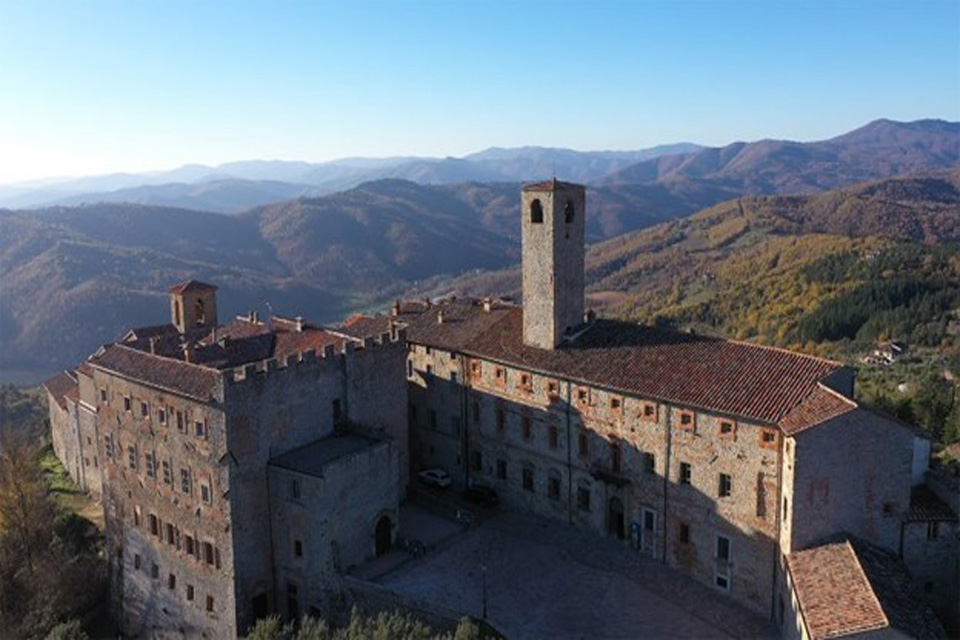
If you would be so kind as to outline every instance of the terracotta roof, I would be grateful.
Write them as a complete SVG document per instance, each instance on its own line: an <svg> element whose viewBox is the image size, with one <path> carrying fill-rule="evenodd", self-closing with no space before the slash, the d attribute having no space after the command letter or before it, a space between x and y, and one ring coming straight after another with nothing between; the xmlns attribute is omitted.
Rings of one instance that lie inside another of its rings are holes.
<svg viewBox="0 0 960 640"><path fill-rule="evenodd" d="M745 343L660 330L622 321L599 319L572 343L566 343L556 350L544 350L522 344L522 308L501 306L487 312L477 305L444 304L444 323L437 323L437 307L409 321L408 341L454 350L557 376L599 385L654 399L738 416L775 425L814 389L819 381L842 367L838 363L788 351Z"/></svg>
<svg viewBox="0 0 960 640"><path fill-rule="evenodd" d="M194 397L203 401L211 398L220 378L220 373L214 369L184 362L180 360L156 355L120 344L112 344L106 346L88 360L93 367L116 373L123 376Z"/></svg>
<svg viewBox="0 0 960 640"><path fill-rule="evenodd" d="M823 386L818 384L803 400L786 414L779 424L784 433L788 435L794 435L812 427L844 414L859 407L855 402Z"/></svg>
<svg viewBox="0 0 960 640"><path fill-rule="evenodd" d="M844 541L812 548L790 554L787 559L793 585L804 621L811 640L822 640L884 628L890 625L887 617L849 542Z"/></svg>
<svg viewBox="0 0 960 640"><path fill-rule="evenodd" d="M190 280L190 281L171 286L168 290L168 293L173 294L182 294L188 292L207 291L211 290L215 291L219 287L194 280Z"/></svg>
<svg viewBox="0 0 960 640"><path fill-rule="evenodd" d="M523 191L544 191L567 190L585 190L584 186L579 184L567 182L559 181L555 178L552 179L530 184L523 186Z"/></svg>
<svg viewBox="0 0 960 640"><path fill-rule="evenodd" d="M74 401L78 392L78 383L75 376L72 372L62 371L44 382L43 386L62 410L67 408L66 399L71 396Z"/></svg>
<svg viewBox="0 0 960 640"><path fill-rule="evenodd" d="M912 489L909 510L905 518L905 522L928 522L933 521L958 522L958 514L952 511L949 506L927 487L922 485Z"/></svg>
<svg viewBox="0 0 960 640"><path fill-rule="evenodd" d="M393 324L398 322L399 318L395 316L379 315L372 316L356 315L349 318L337 329L345 334L359 338L381 335L390 331Z"/></svg>

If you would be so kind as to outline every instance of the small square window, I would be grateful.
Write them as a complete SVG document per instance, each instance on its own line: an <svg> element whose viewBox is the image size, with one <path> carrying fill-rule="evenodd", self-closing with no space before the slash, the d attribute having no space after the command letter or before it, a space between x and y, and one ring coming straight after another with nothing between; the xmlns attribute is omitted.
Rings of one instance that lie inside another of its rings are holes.
<svg viewBox="0 0 960 640"><path fill-rule="evenodd" d="M547 387L548 395L555 397L559 395L559 384L555 381L549 381Z"/></svg>
<svg viewBox="0 0 960 640"><path fill-rule="evenodd" d="M621 407L621 400L618 398L611 398L610 401L610 408L613 410L619 410Z"/></svg>
<svg viewBox="0 0 960 640"><path fill-rule="evenodd" d="M760 432L760 446L764 448L775 449L777 445L777 433L774 429L764 428Z"/></svg>
<svg viewBox="0 0 960 640"><path fill-rule="evenodd" d="M656 405L648 403L644 403L642 411L642 417L649 421L656 421L657 415L657 410Z"/></svg>
<svg viewBox="0 0 960 640"><path fill-rule="evenodd" d="M735 424L730 421L722 420L719 424L719 435L722 437L731 438L735 436Z"/></svg>
<svg viewBox="0 0 960 640"><path fill-rule="evenodd" d="M125 396L123 402L125 412L126 411L131 411L132 407L132 400L129 396Z"/></svg>
<svg viewBox="0 0 960 640"><path fill-rule="evenodd" d="M695 430L695 413L688 411L679 411L679 425L682 430L691 431Z"/></svg>

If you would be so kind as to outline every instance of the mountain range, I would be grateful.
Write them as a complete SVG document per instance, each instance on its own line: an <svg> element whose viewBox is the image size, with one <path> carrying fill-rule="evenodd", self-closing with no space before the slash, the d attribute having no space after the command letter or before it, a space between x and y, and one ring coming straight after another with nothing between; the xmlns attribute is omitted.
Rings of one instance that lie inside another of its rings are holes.
<svg viewBox="0 0 960 640"><path fill-rule="evenodd" d="M519 180L442 182L478 165L504 176L520 176L526 163L567 163L571 175L598 176L588 188L588 261L592 303L607 311L647 318L667 308L644 306L644 301L664 301L676 281L694 291L704 258L749 246L750 238L901 236L932 244L958 240L955 167L960 166L960 124L937 121L902 123L879 121L825 143L755 143L651 157L662 151L584 153L542 148L492 149L461 159L353 159L338 165L339 179L371 172L379 178L334 193L320 193L308 163L234 163L229 170L240 177L211 177L208 167L185 167L177 171L178 184L128 185L112 196L132 200L0 211L0 368L5 378L33 379L80 359L131 326L165 319L164 290L170 283L194 277L219 284L223 317L254 308L333 322L354 311L377 308L408 291L440 293L453 288L476 293L517 292L514 265L519 257ZM866 177L882 180L824 193L829 186L846 187ZM755 192L796 194L771 197L749 196ZM888 181L889 172L915 173ZM439 183L425 185L396 174Z"/></svg>

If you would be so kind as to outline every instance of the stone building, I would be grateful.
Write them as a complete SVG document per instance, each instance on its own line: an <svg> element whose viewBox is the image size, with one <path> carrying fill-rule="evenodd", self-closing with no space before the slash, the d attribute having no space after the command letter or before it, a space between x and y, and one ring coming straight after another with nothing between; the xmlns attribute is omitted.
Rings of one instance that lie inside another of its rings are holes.
<svg viewBox="0 0 960 640"><path fill-rule="evenodd" d="M171 324L136 329L96 353L78 371L47 383L58 455L82 472L68 394L90 406L113 560L116 607L127 632L231 635L272 610L291 616L322 609L341 571L389 548L410 471L442 466L460 487L478 483L495 488L504 507L527 510L613 538L716 589L780 625L787 637L838 637L868 631L894 635L907 614L919 616L934 637L943 631L928 608L935 606L949 623L958 584L956 512L924 489L931 443L921 431L853 401L854 371L836 362L775 348L652 328L584 313L584 188L554 180L525 187L521 196L524 306L492 298L397 302L389 315L353 317L336 330L276 317L262 321L253 313L218 326L214 288L194 281L171 289ZM852 613L846 626L823 630L823 602ZM891 600L885 593L891 583L910 597Z"/></svg>
<svg viewBox="0 0 960 640"><path fill-rule="evenodd" d="M406 349L402 330L359 338L311 326L303 321L272 317L262 322L255 313L218 325L214 286L193 282L170 289L172 323L131 330L121 341L103 347L78 369L79 383L59 377L48 383L57 453L69 466L83 470L74 451L99 461L103 498L116 619L128 635L234 637L257 617L275 610L291 614L322 605L320 584L333 576L336 567L358 564L389 545L397 528L399 499L406 481L406 389L403 374ZM96 434L89 441L70 424L77 402L90 405ZM287 469L303 471L302 497L290 499L275 486ZM349 495L310 501L318 488ZM301 589L291 598L292 583ZM316 522L335 523L321 529Z"/></svg>

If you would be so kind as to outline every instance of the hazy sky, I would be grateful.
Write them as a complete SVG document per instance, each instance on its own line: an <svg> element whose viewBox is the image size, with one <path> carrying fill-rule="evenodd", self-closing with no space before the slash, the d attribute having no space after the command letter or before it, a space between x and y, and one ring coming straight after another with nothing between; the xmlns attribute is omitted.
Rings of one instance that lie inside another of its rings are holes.
<svg viewBox="0 0 960 640"><path fill-rule="evenodd" d="M211 164L251 158L321 160L354 155L461 155L490 146L544 145L589 149L629 149L681 140L716 145L768 137L808 140L830 137L880 117L906 120L930 117L960 120L960 0L743 2L714 0L548 2L483 0L347 2L120 0L3 0L0 4L0 183L51 176L172 168L190 162Z"/></svg>

